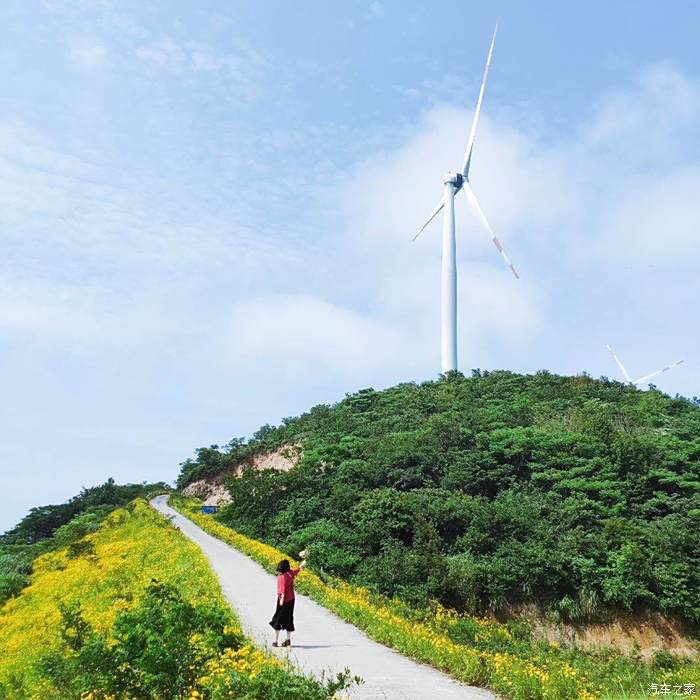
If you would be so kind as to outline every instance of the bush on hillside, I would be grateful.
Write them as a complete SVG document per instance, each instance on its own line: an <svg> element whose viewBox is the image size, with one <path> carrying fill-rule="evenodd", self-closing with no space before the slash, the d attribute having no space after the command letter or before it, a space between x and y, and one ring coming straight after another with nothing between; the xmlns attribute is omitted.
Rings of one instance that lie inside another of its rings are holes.
<svg viewBox="0 0 700 700"><path fill-rule="evenodd" d="M134 609L120 614L114 625L112 642L97 634L85 620L79 606L62 607L61 611L63 648L46 656L41 663L41 669L56 687L64 689L65 697L80 698L91 691L99 696L165 698L178 698L194 685L204 664L228 647L239 648L243 643L243 638L226 627L230 617L224 609L209 603L191 604L173 586L154 581L146 590L143 598Z"/></svg>

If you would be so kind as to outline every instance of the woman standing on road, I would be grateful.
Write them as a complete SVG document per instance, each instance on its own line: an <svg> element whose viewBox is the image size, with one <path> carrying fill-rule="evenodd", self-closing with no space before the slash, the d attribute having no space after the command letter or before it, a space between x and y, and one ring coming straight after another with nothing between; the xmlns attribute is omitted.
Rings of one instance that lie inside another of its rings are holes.
<svg viewBox="0 0 700 700"><path fill-rule="evenodd" d="M275 636L272 646L277 648L281 629L286 630L287 639L280 646L287 647L291 646L291 633L295 630L293 617L295 597L294 588L294 579L306 564L306 550L299 553L302 560L299 567L292 568L288 560L282 560L277 567L277 600L276 609L270 624L275 631Z"/></svg>

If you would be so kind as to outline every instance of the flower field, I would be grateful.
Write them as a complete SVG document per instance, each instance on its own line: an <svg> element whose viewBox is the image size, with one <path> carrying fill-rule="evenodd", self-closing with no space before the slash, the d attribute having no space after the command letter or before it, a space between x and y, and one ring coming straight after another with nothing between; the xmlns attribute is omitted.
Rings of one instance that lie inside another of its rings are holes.
<svg viewBox="0 0 700 700"><path fill-rule="evenodd" d="M666 666L645 664L640 660L612 652L585 652L531 640L528 630L517 624L504 624L461 614L436 604L423 611L337 579L304 570L297 581L299 590L366 632L369 636L407 655L438 668L467 683L490 688L513 700L601 700L649 698L653 684L700 689L700 662L674 662ZM245 536L201 513L196 500L171 497L171 503L204 529L241 551L272 571L279 560L287 555L271 546Z"/></svg>
<svg viewBox="0 0 700 700"><path fill-rule="evenodd" d="M48 553L37 558L29 586L0 609L0 699L80 698L94 700L112 698L199 698L216 700L223 697L274 698L281 688L286 698L317 700L334 697L346 685L342 681L323 684L301 675L245 641L238 622L222 597L219 585L200 551L141 499L110 514L97 532L81 540L82 547Z"/></svg>

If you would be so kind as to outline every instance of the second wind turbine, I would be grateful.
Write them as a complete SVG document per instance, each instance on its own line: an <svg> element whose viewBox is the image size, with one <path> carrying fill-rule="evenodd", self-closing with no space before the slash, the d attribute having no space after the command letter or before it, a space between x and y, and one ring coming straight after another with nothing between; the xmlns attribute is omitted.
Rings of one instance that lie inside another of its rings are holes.
<svg viewBox="0 0 700 700"><path fill-rule="evenodd" d="M470 168L477 125L480 113L497 31L496 27L491 41L461 172L448 172L443 177L444 192L440 201L413 239L417 238L440 211L443 211L441 296L441 372L445 373L457 369L457 278L454 197L459 191L464 191L470 207L488 233L499 252L515 277L520 278L488 222L469 183Z"/></svg>

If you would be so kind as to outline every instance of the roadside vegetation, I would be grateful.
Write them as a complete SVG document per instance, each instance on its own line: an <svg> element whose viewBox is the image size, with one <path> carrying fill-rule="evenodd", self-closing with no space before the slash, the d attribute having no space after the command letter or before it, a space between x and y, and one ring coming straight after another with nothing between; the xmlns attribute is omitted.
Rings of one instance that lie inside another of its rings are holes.
<svg viewBox="0 0 700 700"><path fill-rule="evenodd" d="M675 688L700 688L700 662L676 658L660 652L651 663L610 650L588 652L533 640L527 623L515 621L503 624L495 621L449 609L436 602L424 607L418 607L328 575L305 569L298 578L298 590L363 630L371 637L409 656L440 669L467 683L492 689L512 700L617 700L649 697L651 684L666 685L673 693ZM207 531L254 559L272 573L280 559L289 556L271 545L252 539L219 522L211 515L202 515L199 500L172 496L171 504ZM313 570L315 554L311 544L310 563Z"/></svg>
<svg viewBox="0 0 700 700"><path fill-rule="evenodd" d="M31 698L65 700L152 699L157 700L243 698L254 700L329 700L348 684L347 674L323 683L296 673L281 660L265 654L246 640L234 615L222 597L220 588L201 551L140 499L108 514L97 529L66 547L45 553L35 559L30 584L0 608L0 698L8 700Z"/></svg>

